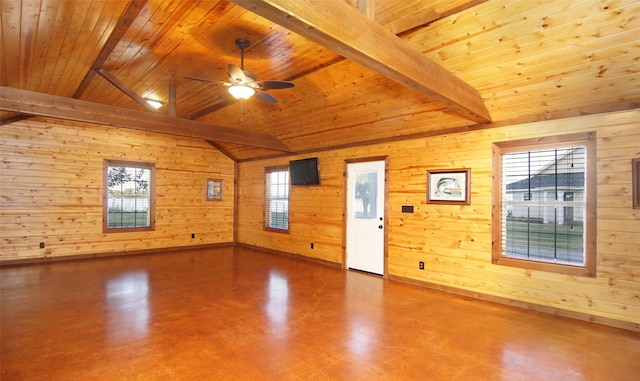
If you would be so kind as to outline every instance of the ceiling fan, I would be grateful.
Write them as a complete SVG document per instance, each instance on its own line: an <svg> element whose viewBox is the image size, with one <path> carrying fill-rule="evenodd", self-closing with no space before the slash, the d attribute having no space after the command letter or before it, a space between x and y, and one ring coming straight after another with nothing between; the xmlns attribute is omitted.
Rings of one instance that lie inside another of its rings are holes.
<svg viewBox="0 0 640 381"><path fill-rule="evenodd" d="M245 100L254 95L259 99L265 102L273 104L277 103L277 99L270 94L265 90L292 88L296 85L289 81L270 80L258 81L256 75L248 71L244 70L244 50L250 45L249 41L243 38L235 39L235 43L241 51L241 63L240 67L231 63L228 64L228 77L230 82L224 82L210 79L187 76L185 78L194 80L219 84L228 87L228 93L238 100ZM227 96L226 92L223 96Z"/></svg>

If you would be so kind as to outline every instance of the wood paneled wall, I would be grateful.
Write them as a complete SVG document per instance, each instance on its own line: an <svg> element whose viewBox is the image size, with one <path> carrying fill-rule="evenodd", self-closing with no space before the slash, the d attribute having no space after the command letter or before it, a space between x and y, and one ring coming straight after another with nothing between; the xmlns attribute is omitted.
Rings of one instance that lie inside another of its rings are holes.
<svg viewBox="0 0 640 381"><path fill-rule="evenodd" d="M341 264L343 260L344 161L349 159L389 156L389 219L388 276L548 307L554 310L625 322L640 329L640 211L631 208L631 159L640 157L640 110L527 124L315 153L275 159L238 163L236 242L310 257ZM0 130L2 164L0 175L0 260L9 260L126 252L185 246L232 242L234 233L234 163L204 141L51 119L32 118L2 126ZM598 197L597 278L587 278L491 265L491 143L500 141L595 130L597 134L598 173ZM151 232L102 234L103 162L104 158L154 162L157 169L156 230ZM295 187L291 189L290 229L288 234L263 231L264 167L285 164L291 159L319 156L322 185L315 187ZM460 168L471 168L471 206L426 204L425 185L427 169ZM205 182L207 178L224 179L224 201L205 201ZM401 205L414 205L414 214L401 213ZM419 270L418 261L425 261L425 270ZM39 249L39 242L45 242L45 249Z"/></svg>
<svg viewBox="0 0 640 381"><path fill-rule="evenodd" d="M527 124L316 153L300 156L239 163L237 227L237 242L339 263L343 262L343 181L344 161L348 159L389 155L389 219L388 276L494 298L515 301L522 305L534 305L555 313L567 312L594 320L618 321L633 329L640 329L640 212L632 209L631 186L631 159L640 157L640 110ZM513 268L491 264L491 235L492 185L491 146L493 142L595 130L597 135L598 189L597 277L589 278ZM290 198L290 234L263 231L264 167L285 164L292 158L319 156L321 171L321 185L316 187L292 187ZM471 206L426 204L426 169L443 169L448 168L471 168ZM401 205L414 205L414 214L401 213ZM418 261L425 261L425 270L419 270Z"/></svg>
<svg viewBox="0 0 640 381"><path fill-rule="evenodd" d="M234 162L205 141L52 119L32 118L0 127L2 158L0 178L0 260L18 260L36 258L116 253L232 242L234 210ZM156 164L156 218L155 231L106 234L102 233L103 159L112 159L150 162ZM223 179L223 201L205 201L205 182L207 178ZM45 242L45 249L40 248L40 242Z"/></svg>

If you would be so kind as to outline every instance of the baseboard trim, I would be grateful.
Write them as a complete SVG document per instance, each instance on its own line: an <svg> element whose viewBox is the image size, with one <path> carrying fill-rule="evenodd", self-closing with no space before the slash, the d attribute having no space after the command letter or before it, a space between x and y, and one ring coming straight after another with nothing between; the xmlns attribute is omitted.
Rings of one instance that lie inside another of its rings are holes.
<svg viewBox="0 0 640 381"><path fill-rule="evenodd" d="M317 263L328 266L338 268L342 268L342 265L339 263L333 262L318 258L310 257L304 255L298 254L277 250L266 248L259 246L242 243L236 243L236 247L241 247L259 251L275 255Z"/></svg>
<svg viewBox="0 0 640 381"><path fill-rule="evenodd" d="M607 326L635 332L640 332L640 324L605 317L601 317L592 315L529 302L520 301L504 297L481 293L429 282L416 280L400 276L390 275L389 279L395 281L405 283L467 297L515 307L553 315Z"/></svg>
<svg viewBox="0 0 640 381"><path fill-rule="evenodd" d="M98 253L45 257L41 257L14 259L9 259L0 261L0 267L18 265L47 263L72 260L78 260L98 258L135 255L154 254L174 251L187 250L195 250L230 246L234 246L234 242L229 242L225 243L205 244L199 245L179 246L160 248L136 250Z"/></svg>

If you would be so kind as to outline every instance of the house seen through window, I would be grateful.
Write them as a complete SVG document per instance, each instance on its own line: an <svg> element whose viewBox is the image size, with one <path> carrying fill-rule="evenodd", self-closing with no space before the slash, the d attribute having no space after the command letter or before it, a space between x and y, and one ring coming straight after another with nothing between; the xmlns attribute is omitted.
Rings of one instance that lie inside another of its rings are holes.
<svg viewBox="0 0 640 381"><path fill-rule="evenodd" d="M494 183L494 209L501 212L494 213L493 222L494 226L493 263L580 275L595 275L595 186L592 178L595 171L593 155L593 139L589 139L590 135L577 134L555 139L549 144L529 140L494 144L494 163L499 163L499 167L494 169L496 176Z"/></svg>
<svg viewBox="0 0 640 381"><path fill-rule="evenodd" d="M153 190L154 168L153 164L109 160L105 160L105 180L104 231L153 230Z"/></svg>

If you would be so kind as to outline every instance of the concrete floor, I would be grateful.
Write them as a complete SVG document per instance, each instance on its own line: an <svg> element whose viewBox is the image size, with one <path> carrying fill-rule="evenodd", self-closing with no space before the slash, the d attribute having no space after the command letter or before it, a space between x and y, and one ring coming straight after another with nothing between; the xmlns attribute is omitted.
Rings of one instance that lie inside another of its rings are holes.
<svg viewBox="0 0 640 381"><path fill-rule="evenodd" d="M0 379L5 380L455 380L598 380L615 381L640 379L640 334L444 293L301 260L268 254L244 248L223 248L4 267L0 268L1 303L0 328Z"/></svg>

